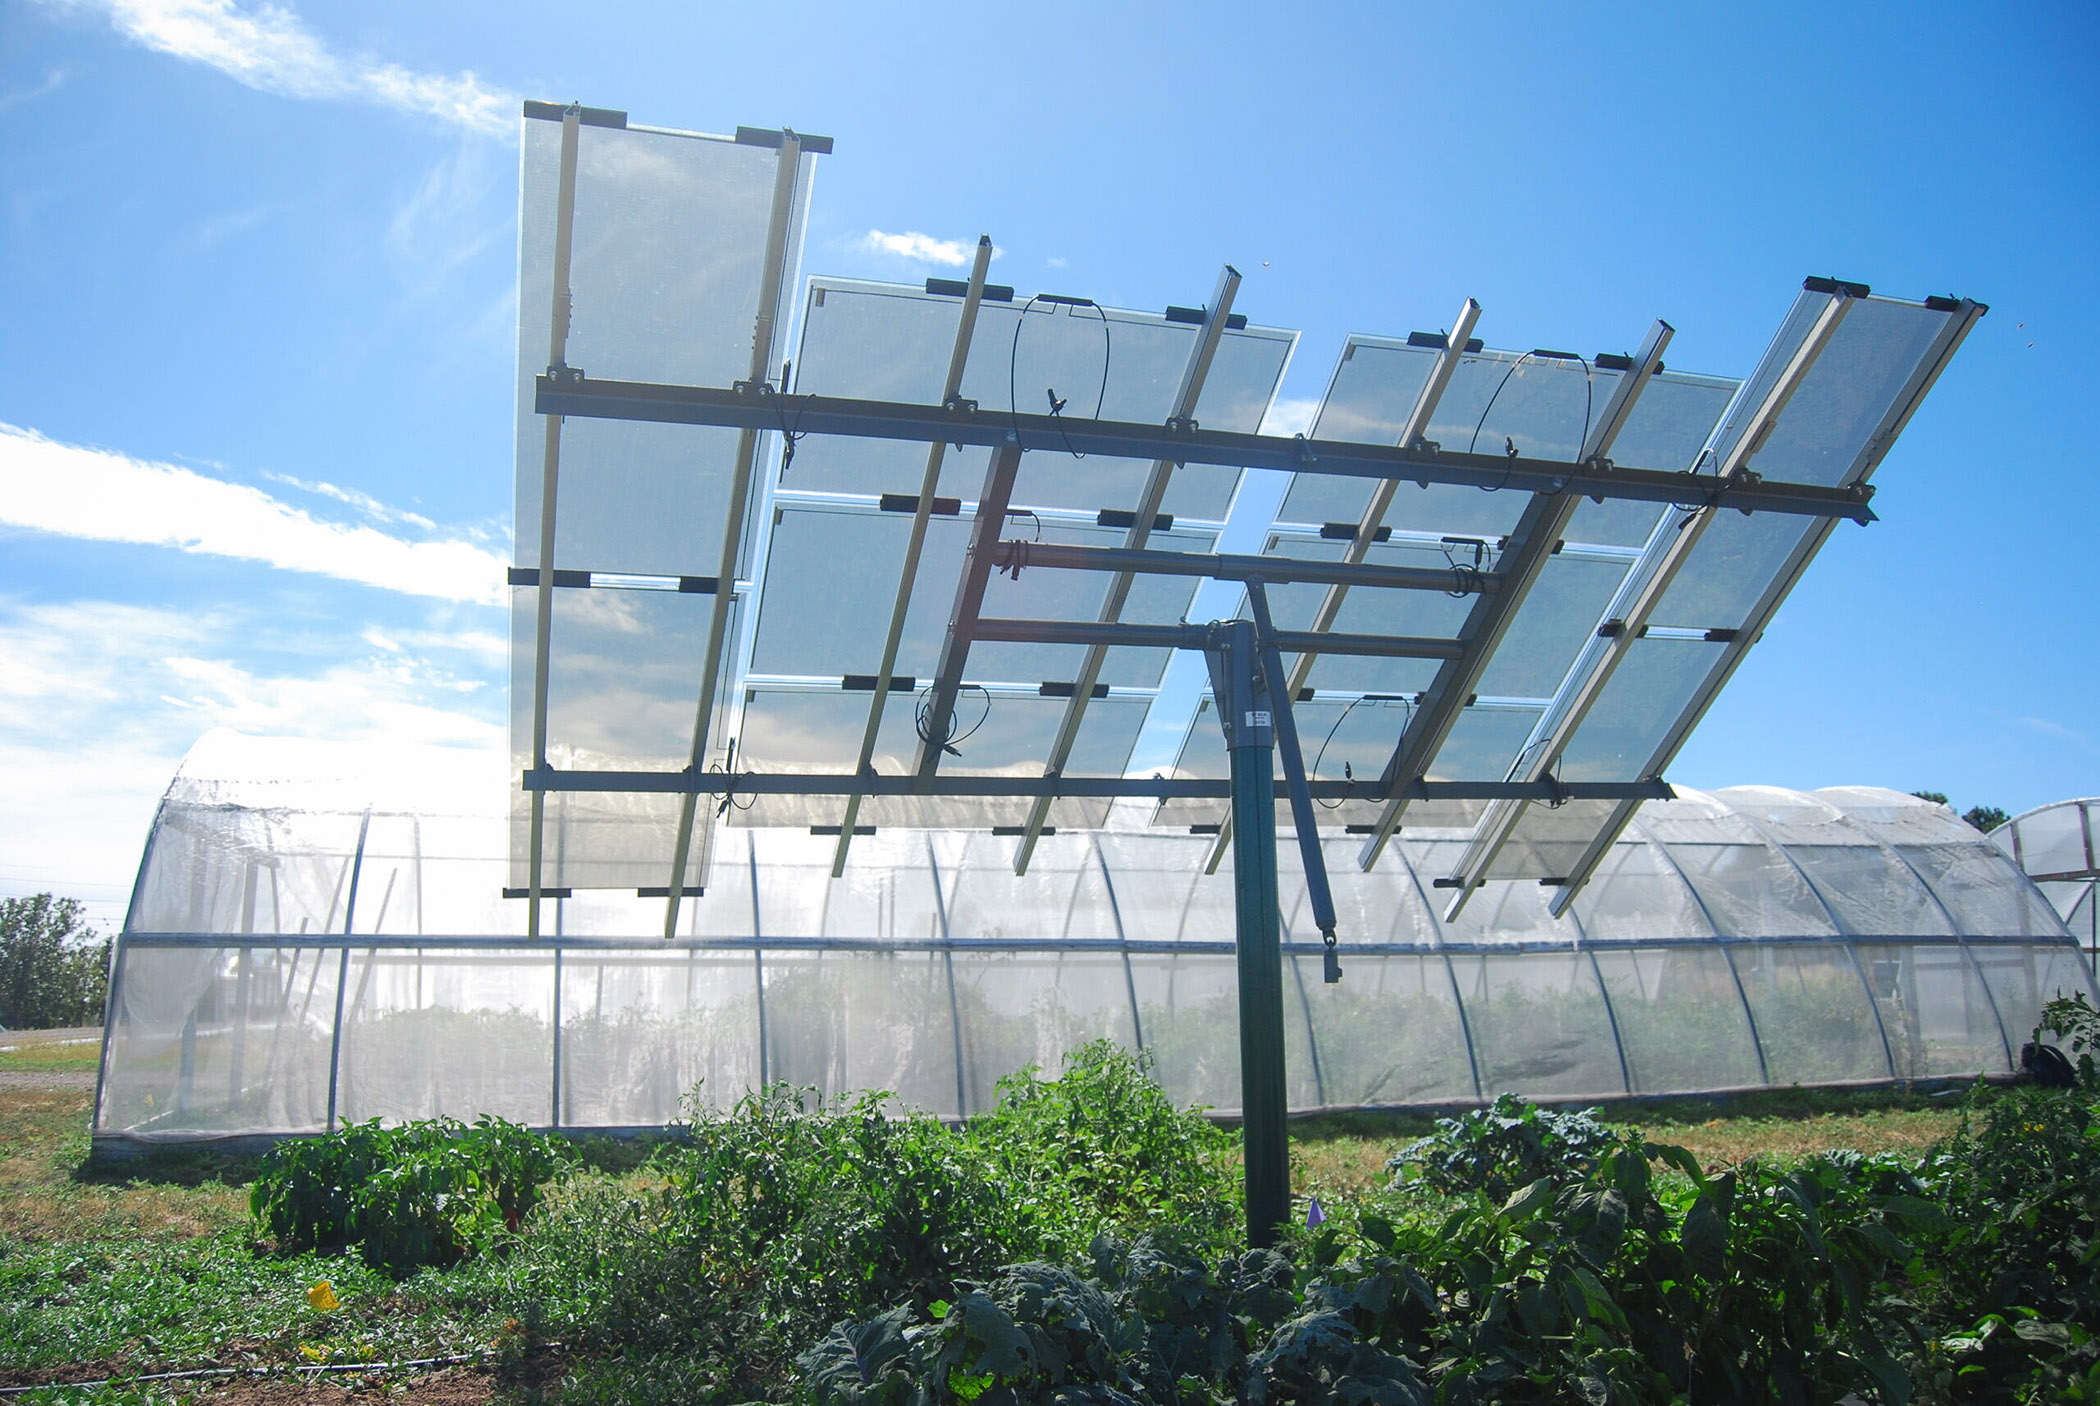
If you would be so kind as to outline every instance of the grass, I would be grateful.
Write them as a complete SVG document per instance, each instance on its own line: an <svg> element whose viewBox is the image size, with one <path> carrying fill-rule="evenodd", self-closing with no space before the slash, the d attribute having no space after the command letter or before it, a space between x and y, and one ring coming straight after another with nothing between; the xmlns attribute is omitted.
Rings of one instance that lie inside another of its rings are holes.
<svg viewBox="0 0 2100 1406"><path fill-rule="evenodd" d="M75 1091L0 1089L0 1240L35 1245L89 1239L125 1237L149 1240L186 1239L238 1230L246 1221L245 1173L233 1163L207 1154L172 1152L130 1163L87 1166L89 1094Z"/></svg>
<svg viewBox="0 0 2100 1406"><path fill-rule="evenodd" d="M1790 1164L1814 1153L1838 1149L1916 1153L1955 1132L1960 1123L1959 1097L1891 1089L1821 1090L1797 1089L1763 1091L1726 1098L1687 1098L1607 1105L1600 1119L1608 1125L1638 1129L1650 1140L1686 1147L1710 1170L1755 1159L1770 1163ZM1406 1145L1433 1130L1434 1115L1357 1113L1308 1119L1293 1125L1293 1179L1296 1192L1332 1195L1360 1193L1386 1184L1388 1160Z"/></svg>
<svg viewBox="0 0 2100 1406"><path fill-rule="evenodd" d="M16 1038L14 1031L0 1037L0 1071L32 1073L77 1073L93 1075L98 1069L100 1046L98 1039L86 1038L81 1042Z"/></svg>
<svg viewBox="0 0 2100 1406"><path fill-rule="evenodd" d="M253 1164L209 1154L172 1151L125 1163L88 1165L88 1095L74 1091L0 1089L0 1383L49 1379L68 1381L195 1366L294 1366L333 1362L387 1361L483 1350L504 1331L491 1276L423 1276L398 1284L345 1255L278 1258L254 1255L245 1186ZM106 1403L180 1400L173 1383L147 1392L133 1385L21 1395L14 1400ZM330 1282L342 1306L329 1314L312 1309L306 1291L321 1279ZM340 1398L341 1392L316 1386L314 1400Z"/></svg>

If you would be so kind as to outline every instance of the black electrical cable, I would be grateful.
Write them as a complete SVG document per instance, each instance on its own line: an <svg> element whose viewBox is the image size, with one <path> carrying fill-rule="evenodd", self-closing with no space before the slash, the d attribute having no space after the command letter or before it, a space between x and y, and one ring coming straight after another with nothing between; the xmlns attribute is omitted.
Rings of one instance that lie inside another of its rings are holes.
<svg viewBox="0 0 2100 1406"><path fill-rule="evenodd" d="M1527 360L1537 355L1536 351L1526 351L1511 361L1483 409L1468 445L1468 454L1476 452L1478 440L1493 406L1517 369ZM1577 354L1574 358L1582 365L1585 375L1585 412L1581 436L1577 443L1577 453L1586 444L1594 410L1594 372L1588 359ZM1506 457L1513 459L1518 456L1512 437L1505 436ZM1492 487L1479 485L1484 492L1496 492L1507 486L1509 474L1507 470L1503 482Z"/></svg>
<svg viewBox="0 0 2100 1406"><path fill-rule="evenodd" d="M967 730L957 733L953 730L953 703L950 708L949 733L947 737L937 740L931 734L931 715L936 686L930 685L922 693L914 714L915 731L922 742L939 747L950 754L960 756L959 744L974 735L988 719L992 701L988 689L978 684L965 683L958 686L958 698L962 690L973 689L983 696L984 707L979 717Z"/></svg>
<svg viewBox="0 0 2100 1406"><path fill-rule="evenodd" d="M1315 760L1309 772L1308 780L1317 780L1320 766L1328 746L1337 734L1343 723L1356 706L1371 700L1367 697L1358 697L1346 705L1327 734L1316 754ZM1413 706L1411 701L1403 697L1399 700L1404 708L1402 728L1403 735L1412 718ZM1339 809L1345 802L1347 798L1338 799L1330 804L1314 796L1315 803L1331 811ZM1354 781L1353 768L1345 760L1344 767L1344 781Z"/></svg>
<svg viewBox="0 0 2100 1406"><path fill-rule="evenodd" d="M1031 297L1022 307L1016 319L1009 357L1009 414L1014 426L1016 443L1019 439L1017 381L1018 343L1027 315L1045 295L1038 294ZM1089 302L1084 305L1092 308L1100 320L1103 336L1103 362L1096 406L1092 418L1098 420L1105 405L1105 396L1112 360L1112 333L1105 311L1097 304ZM1088 455L1074 449L1061 421L1061 410L1067 402L1058 398L1053 387L1045 387L1051 416L1056 421L1067 452L1077 459L1085 459Z"/></svg>
<svg viewBox="0 0 2100 1406"><path fill-rule="evenodd" d="M793 362L785 362L783 366L783 384L781 394L775 398L776 411L784 446L779 476L784 480L792 465L798 443L807 434L793 429L789 425L784 402L791 393L789 389L794 369ZM795 424L799 425L801 416L799 410L795 418Z"/></svg>
<svg viewBox="0 0 2100 1406"><path fill-rule="evenodd" d="M755 802L756 795L747 796L741 805L736 805L735 778L731 773L738 739L730 738L728 744L724 762L709 763L709 774L729 776L729 783L723 790L716 812L718 816L725 815L733 806L738 812L748 811Z"/></svg>
<svg viewBox="0 0 2100 1406"><path fill-rule="evenodd" d="M1467 542L1445 539L1440 546L1453 572L1454 586L1446 591L1447 596L1461 599L1480 592L1485 564L1486 542L1479 539L1471 539ZM1456 562L1452 547L1457 545L1471 545L1474 550L1474 560L1470 566Z"/></svg>
<svg viewBox="0 0 2100 1406"><path fill-rule="evenodd" d="M1309 772L1309 780L1317 780L1320 766L1327 748L1348 716L1364 699L1359 697L1346 705L1327 734L1316 754L1315 760ZM1339 809L1345 800L1338 799L1330 804L1314 796L1314 802L1331 811ZM1353 772L1346 760L1344 766L1344 780L1353 780Z"/></svg>
<svg viewBox="0 0 2100 1406"><path fill-rule="evenodd" d="M1687 527L1701 515L1717 505L1722 488L1717 462L1715 468L1715 488L1704 502L1695 504L1671 503L1671 509L1686 514L1674 530L1681 531ZM1710 446L1701 450L1689 472L1691 476L1696 477L1702 466L1713 460L1713 453Z"/></svg>

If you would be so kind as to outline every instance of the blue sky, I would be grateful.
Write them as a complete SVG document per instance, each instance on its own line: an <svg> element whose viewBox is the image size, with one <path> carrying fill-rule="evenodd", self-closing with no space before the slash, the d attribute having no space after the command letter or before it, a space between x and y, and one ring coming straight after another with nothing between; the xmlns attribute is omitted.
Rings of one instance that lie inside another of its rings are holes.
<svg viewBox="0 0 2100 1406"><path fill-rule="evenodd" d="M1317 397L1344 335L1441 327L1471 294L1491 345L1630 348L1656 315L1679 329L1669 360L1686 370L1747 373L1807 273L1838 275L1899 295L1965 294L1993 306L1878 476L1880 524L1843 527L1669 774L1681 783L1924 786L2013 810L2100 791L2091 341L2095 332L2100 25L2091 6L1450 6L562 6L480 3L263 6L211 0L11 0L0 8L0 766L0 894L55 889L118 916L155 801L188 744L208 728L494 746L503 738L506 619L496 600L509 545L517 100L575 98L669 127L791 126L838 140L819 173L805 272L916 279L953 270L868 237L919 234L921 255L991 232L999 281L1141 307L1201 303L1225 260L1247 273L1240 309L1304 332L1284 397Z"/></svg>

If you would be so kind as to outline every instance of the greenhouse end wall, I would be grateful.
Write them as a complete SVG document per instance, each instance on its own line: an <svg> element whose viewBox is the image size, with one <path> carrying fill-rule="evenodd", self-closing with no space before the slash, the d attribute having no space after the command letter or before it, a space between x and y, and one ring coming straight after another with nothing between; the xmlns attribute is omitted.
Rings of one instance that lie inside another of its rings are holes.
<svg viewBox="0 0 2100 1406"><path fill-rule="evenodd" d="M431 773L427 793L385 809L352 804L359 787L287 784L274 764L269 782L183 772L161 807L116 960L94 1132L104 1142L315 1132L356 1120L492 1114L543 1127L650 1127L778 1080L836 1095L887 1089L905 1106L965 1118L992 1107L999 1079L1103 1037L1146 1052L1171 1097L1231 1114L1240 1100L1230 874L1204 875L1204 838L1142 831L1064 832L1044 839L1027 876L1012 874L1012 841L978 833L885 830L858 843L844 878L829 878L831 841L802 832L729 827L715 836L705 898L687 904L681 937L660 939L661 900L587 891L553 902L553 935L528 943L519 901L507 899L504 816L458 813L457 796L502 793ZM1289 1090L1293 1110L1470 1103L1506 1090L1548 1100L2006 1074L2049 997L2095 987L2064 922L2009 856L1939 807L1886 791L1737 789L1648 804L1566 918L1552 919L1538 884L1490 882L1450 924L1431 897L1459 833L1409 832L1366 874L1339 836L1328 849L1342 918L1344 982L1327 986L1288 845L1283 886Z"/></svg>

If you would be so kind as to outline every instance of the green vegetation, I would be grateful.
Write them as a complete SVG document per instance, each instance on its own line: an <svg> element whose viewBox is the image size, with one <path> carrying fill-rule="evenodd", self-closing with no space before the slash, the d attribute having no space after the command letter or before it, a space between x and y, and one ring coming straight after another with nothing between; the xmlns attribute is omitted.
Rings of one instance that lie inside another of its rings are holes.
<svg viewBox="0 0 2100 1406"><path fill-rule="evenodd" d="M470 1127L448 1118L383 1129L377 1120L350 1125L329 1137L283 1141L265 1155L250 1191L251 1214L285 1252L355 1247L368 1265L401 1279L426 1266L450 1266L493 1239L498 1230L514 1232L540 1198L540 1188L569 1160L564 1146L518 1125L485 1117Z"/></svg>
<svg viewBox="0 0 2100 1406"><path fill-rule="evenodd" d="M2091 1005L2083 992L2067 997L2059 997L2044 1005L2037 1031L2037 1039L2044 1032L2057 1036L2062 1048L2073 1062L2080 1088L2090 1091L2100 1090L2100 1066L2096 1066L2096 1055L2100 1055L2100 1012Z"/></svg>
<svg viewBox="0 0 2100 1406"><path fill-rule="evenodd" d="M27 1029L84 1025L101 1021L111 945L84 922L81 903L44 893L29 897L0 899L0 1028Z"/></svg>
<svg viewBox="0 0 2100 1406"><path fill-rule="evenodd" d="M1248 1251L1241 1236L1234 1137L1166 1101L1139 1061L1104 1043L1075 1053L1060 1077L1005 1080L994 1113L956 1130L872 1096L836 1104L778 1085L723 1111L692 1104L689 1120L657 1144L563 1144L505 1123L357 1126L244 1163L192 1152L86 1171L79 1094L0 1092L0 1385L233 1363L272 1366L478 1354L497 1370L499 1398L521 1402L1154 1403L1293 1402L2024 1402L2093 1400L2100 1391L2100 1133L2091 1092L1977 1088L1955 1105L1897 1091L1774 1094L1580 1112L1545 1110L1514 1099L1437 1122L1350 1117L1299 1130L1300 1216L1277 1251ZM23 1399L107 1402L146 1400L133 1386L26 1395ZM1730 1140L1739 1158L1674 1145L1678 1133Z"/></svg>
<svg viewBox="0 0 2100 1406"><path fill-rule="evenodd" d="M1979 831L1987 833L2006 823L2011 817L2008 812L1996 806L1978 805L1961 814L1963 820ZM1911 793L1921 799L1952 806L1946 794L1932 791L1916 791Z"/></svg>
<svg viewBox="0 0 2100 1406"><path fill-rule="evenodd" d="M1388 1165L1398 1178L1446 1196L1462 1195L1477 1189L1498 1200L1542 1178L1569 1180L1591 1172L1602 1155L1618 1150L1618 1139L1589 1112L1555 1112L1505 1092L1488 1108L1460 1117L1439 1120L1433 1133L1403 1148Z"/></svg>

